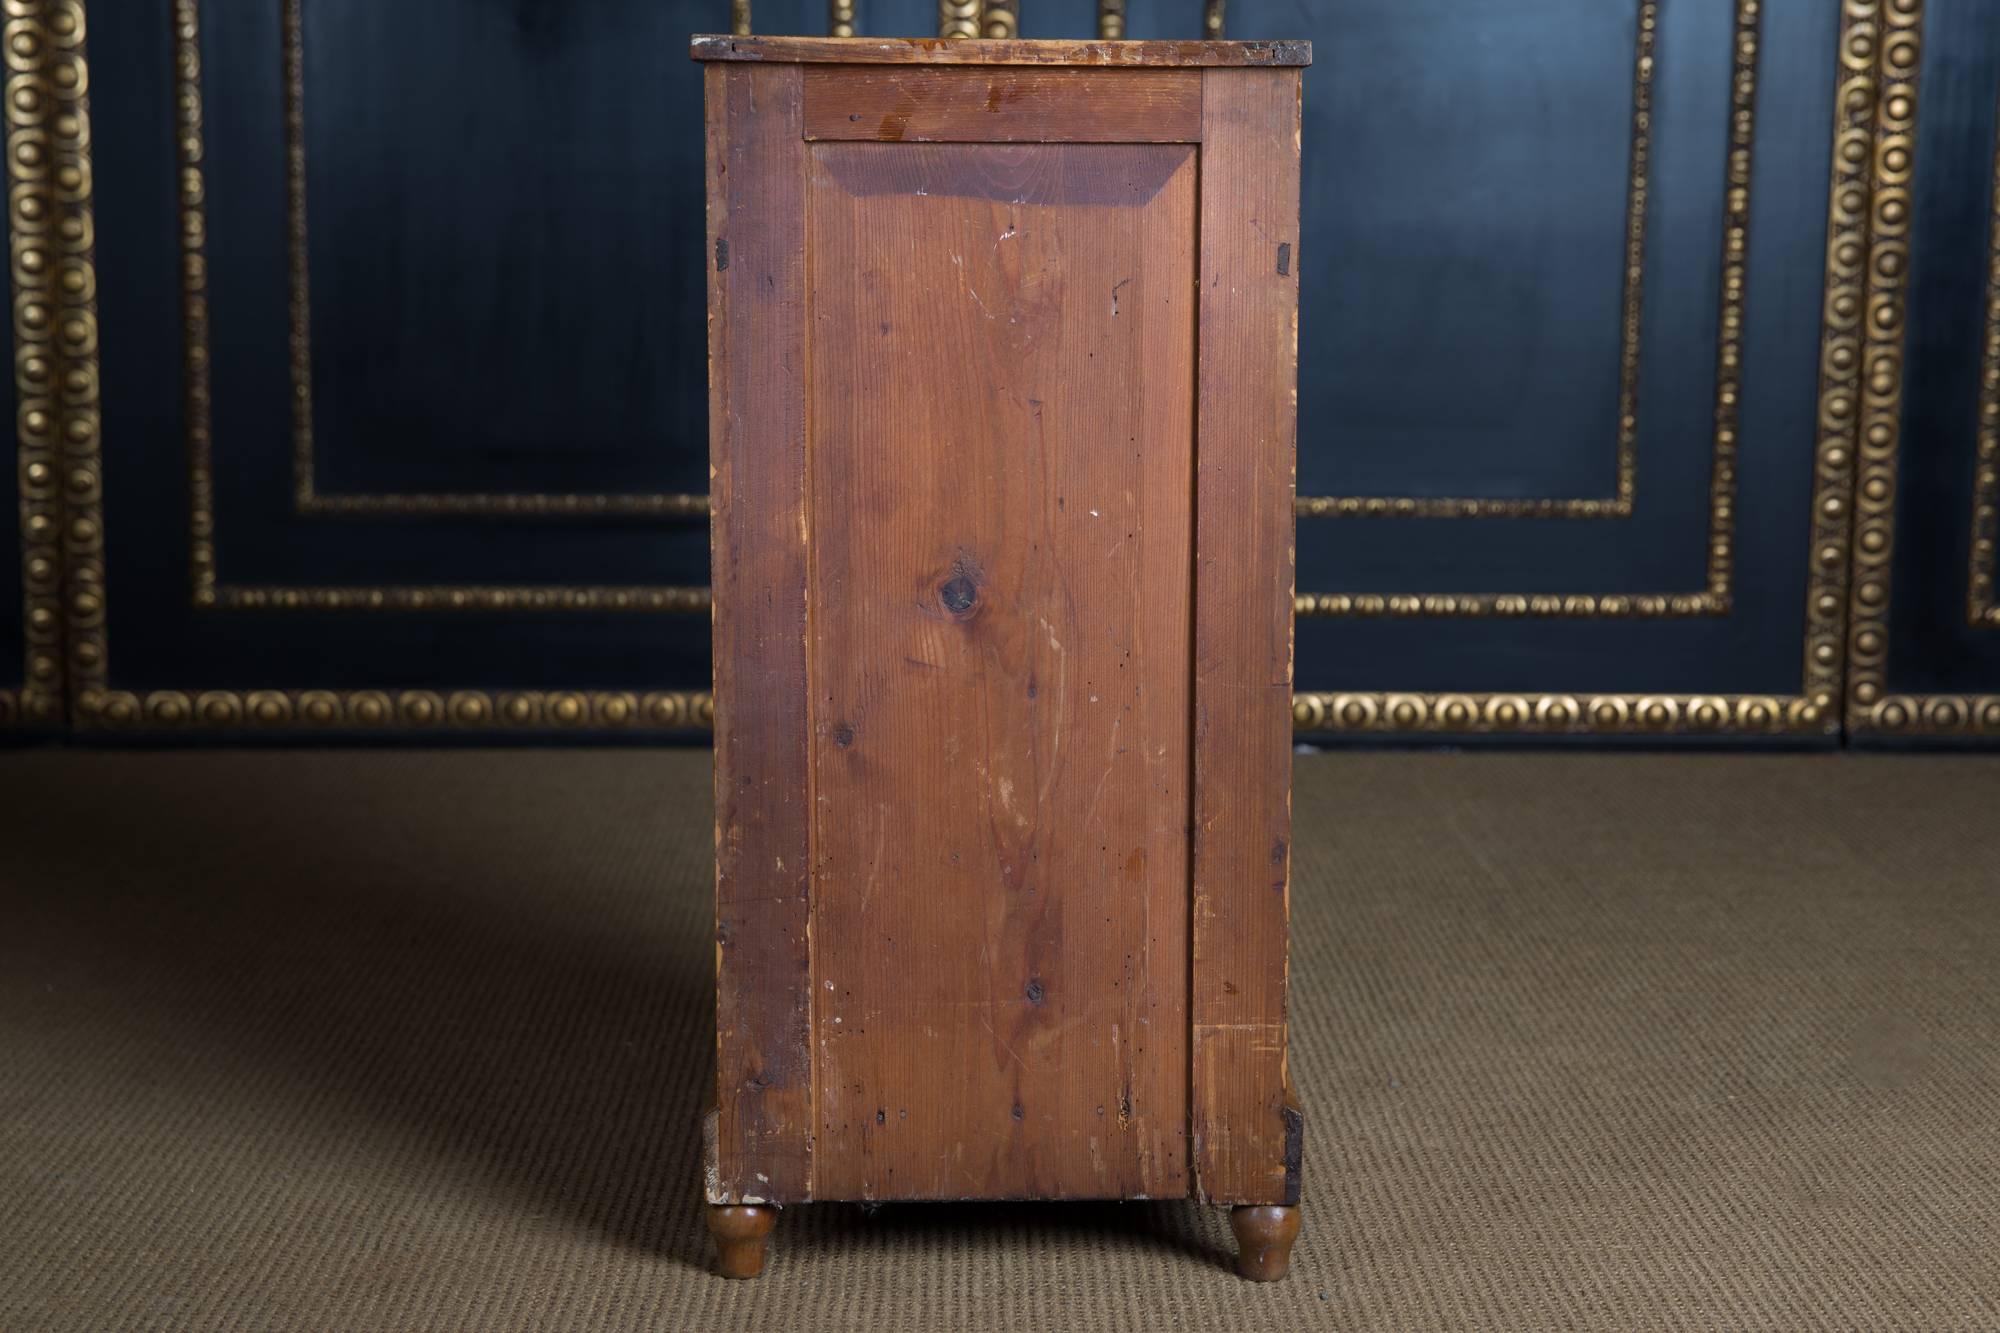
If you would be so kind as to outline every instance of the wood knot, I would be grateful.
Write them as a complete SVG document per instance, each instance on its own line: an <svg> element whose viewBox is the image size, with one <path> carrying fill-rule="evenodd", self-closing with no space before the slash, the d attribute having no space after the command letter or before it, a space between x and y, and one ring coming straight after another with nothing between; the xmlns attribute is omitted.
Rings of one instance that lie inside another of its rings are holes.
<svg viewBox="0 0 2000 1333"><path fill-rule="evenodd" d="M941 614L952 621L969 622L982 611L981 596L985 580L977 558L962 546L954 553L947 566L932 576L936 581L929 594L936 599L934 604L925 595L919 594L920 605L926 614Z"/></svg>
<svg viewBox="0 0 2000 1333"><path fill-rule="evenodd" d="M964 615L975 605L977 598L977 588L973 581L962 573L947 580L940 589L940 598L946 609L955 615Z"/></svg>

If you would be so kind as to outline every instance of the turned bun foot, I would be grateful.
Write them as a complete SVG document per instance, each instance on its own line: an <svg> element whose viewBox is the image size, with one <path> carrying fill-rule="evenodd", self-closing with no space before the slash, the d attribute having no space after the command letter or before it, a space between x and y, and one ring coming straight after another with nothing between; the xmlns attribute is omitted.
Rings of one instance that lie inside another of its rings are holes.
<svg viewBox="0 0 2000 1333"><path fill-rule="evenodd" d="M1301 1228L1300 1210L1297 1206L1247 1205L1232 1209L1231 1225L1238 1244L1237 1272L1244 1278L1254 1281L1273 1281L1283 1278L1289 1269L1292 1248Z"/></svg>
<svg viewBox="0 0 2000 1333"><path fill-rule="evenodd" d="M718 1271L724 1278L745 1279L758 1277L764 1267L767 1249L767 1241L775 1223L775 1209L767 1206L709 1205L706 1210L708 1226L717 1243Z"/></svg>

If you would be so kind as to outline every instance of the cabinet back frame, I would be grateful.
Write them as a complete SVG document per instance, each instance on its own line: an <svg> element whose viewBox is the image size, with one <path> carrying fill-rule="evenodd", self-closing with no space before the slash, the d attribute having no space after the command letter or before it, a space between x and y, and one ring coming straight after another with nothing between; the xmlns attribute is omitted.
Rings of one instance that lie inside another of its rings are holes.
<svg viewBox="0 0 2000 1333"><path fill-rule="evenodd" d="M1296 1203L1299 1194L1300 1118L1289 1088L1285 1010L1290 828L1293 516L1296 386L1299 70L1288 66L1133 69L807 65L740 58L706 66L709 110L709 248L717 836L717 1089L706 1193L712 1203L803 1202L816 1198L813 1022L811 716L808 662L810 541L805 183L814 139L884 142L1197 143L1199 148L1190 831L1189 1068L1190 1194L1218 1203Z"/></svg>

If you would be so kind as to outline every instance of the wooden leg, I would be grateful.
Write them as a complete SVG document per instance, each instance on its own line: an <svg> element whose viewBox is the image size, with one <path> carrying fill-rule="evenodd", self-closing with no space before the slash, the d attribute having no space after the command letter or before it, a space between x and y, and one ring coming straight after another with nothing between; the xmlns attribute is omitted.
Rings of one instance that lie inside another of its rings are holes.
<svg viewBox="0 0 2000 1333"><path fill-rule="evenodd" d="M1297 1206L1247 1205L1232 1209L1231 1223L1238 1245L1237 1271L1242 1277L1254 1281L1277 1281L1288 1273L1292 1248L1301 1228L1300 1210Z"/></svg>
<svg viewBox="0 0 2000 1333"><path fill-rule="evenodd" d="M768 1238L775 1223L776 1210L768 1206L742 1206L709 1205L706 1210L708 1226L716 1241L718 1254L718 1271L724 1278L745 1279L758 1277L764 1267Z"/></svg>

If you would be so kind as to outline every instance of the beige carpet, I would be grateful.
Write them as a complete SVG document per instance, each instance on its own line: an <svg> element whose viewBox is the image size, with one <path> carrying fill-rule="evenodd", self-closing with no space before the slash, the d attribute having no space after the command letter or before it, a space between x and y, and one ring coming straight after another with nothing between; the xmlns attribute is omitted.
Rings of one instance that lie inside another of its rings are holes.
<svg viewBox="0 0 2000 1333"><path fill-rule="evenodd" d="M1291 1280L1260 1289L1229 1275L1224 1220L1190 1205L807 1208L782 1218L768 1277L746 1285L712 1279L696 1206L697 1105L710 1051L706 755L632 752L14 754L0 757L0 1329L866 1329L878 1333L966 1329L2000 1329L2000 758L1377 754L1302 758L1298 769L1294 1065L1308 1107L1307 1222Z"/></svg>

